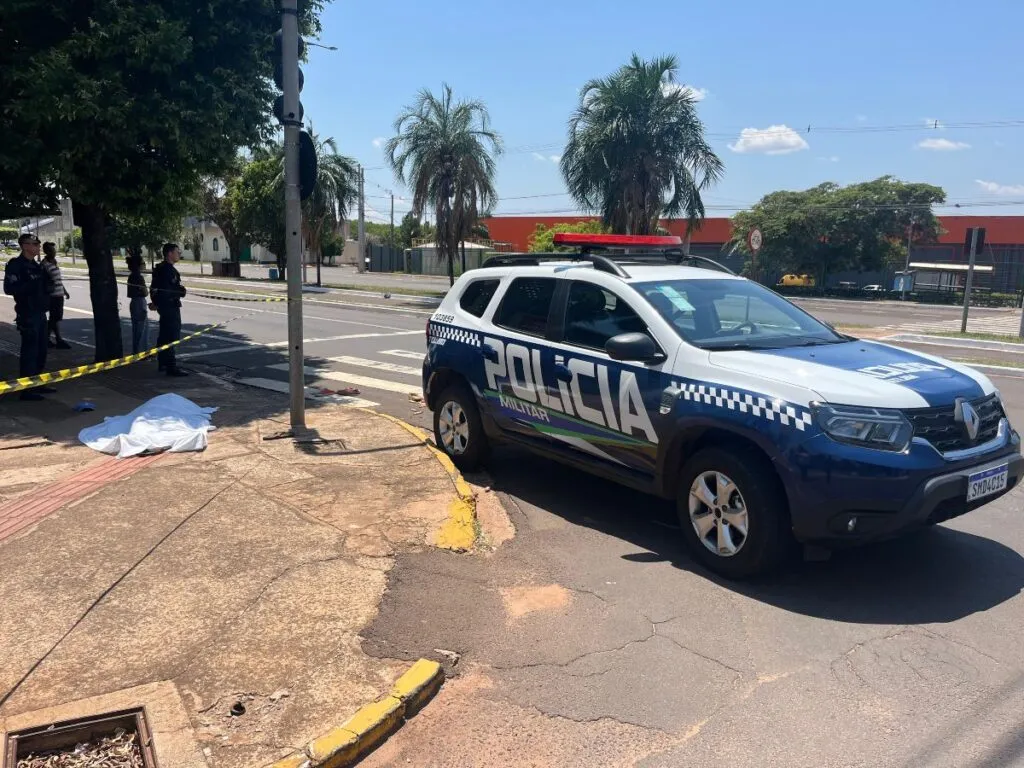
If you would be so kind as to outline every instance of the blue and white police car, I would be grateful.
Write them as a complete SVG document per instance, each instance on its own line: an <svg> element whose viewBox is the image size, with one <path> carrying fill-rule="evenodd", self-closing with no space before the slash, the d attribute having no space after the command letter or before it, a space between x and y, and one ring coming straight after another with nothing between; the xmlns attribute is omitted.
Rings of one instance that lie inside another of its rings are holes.
<svg viewBox="0 0 1024 768"><path fill-rule="evenodd" d="M423 381L426 402L433 412L436 443L464 470L480 466L494 442L510 443L676 502L684 534L695 557L712 571L735 578L761 573L780 563L794 541L827 546L877 539L962 515L1009 491L1022 477L1020 437L1011 427L997 391L987 377L970 368L935 357L843 335L761 285L719 269L669 263L679 238L563 235L555 243L580 246L581 252L550 260L529 255L498 256L459 279L428 322Z"/></svg>

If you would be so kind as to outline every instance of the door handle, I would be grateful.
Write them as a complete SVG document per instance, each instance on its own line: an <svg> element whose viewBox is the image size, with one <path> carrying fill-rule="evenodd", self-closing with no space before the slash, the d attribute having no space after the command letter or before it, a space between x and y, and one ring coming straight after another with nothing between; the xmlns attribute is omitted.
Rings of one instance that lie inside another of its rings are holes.
<svg viewBox="0 0 1024 768"><path fill-rule="evenodd" d="M497 363L499 359L498 351L492 346L486 344L481 347L481 353L484 358L492 362Z"/></svg>
<svg viewBox="0 0 1024 768"><path fill-rule="evenodd" d="M555 379L565 382L571 382L573 378L573 373L565 364L555 364L554 369Z"/></svg>

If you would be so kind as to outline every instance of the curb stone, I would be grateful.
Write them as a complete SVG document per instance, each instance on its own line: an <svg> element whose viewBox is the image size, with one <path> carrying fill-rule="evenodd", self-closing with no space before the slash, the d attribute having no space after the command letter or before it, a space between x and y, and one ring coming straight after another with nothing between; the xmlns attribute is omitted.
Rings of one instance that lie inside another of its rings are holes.
<svg viewBox="0 0 1024 768"><path fill-rule="evenodd" d="M347 768L371 751L400 727L405 720L413 716L437 693L444 681L444 673L439 663L421 658L396 681L389 694L378 700L361 708L342 724L310 742L302 753L295 754L273 763L269 768Z"/></svg>
<svg viewBox="0 0 1024 768"><path fill-rule="evenodd" d="M419 440L427 447L449 475L456 490L457 498L449 504L447 518L436 535L435 543L438 547L458 552L467 551L473 547L477 538L476 505L475 493L452 462L450 458L431 442L427 433L421 429L390 415L366 409L370 413L390 421L403 428Z"/></svg>

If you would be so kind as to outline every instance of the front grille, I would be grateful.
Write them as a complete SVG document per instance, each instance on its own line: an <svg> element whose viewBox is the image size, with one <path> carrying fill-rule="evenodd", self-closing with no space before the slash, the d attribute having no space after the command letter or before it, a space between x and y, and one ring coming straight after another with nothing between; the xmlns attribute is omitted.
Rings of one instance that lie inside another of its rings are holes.
<svg viewBox="0 0 1024 768"><path fill-rule="evenodd" d="M923 438L942 453L970 448L996 438L1000 419L1005 415L995 394L970 402L980 417L980 424L977 439L973 441L969 439L965 426L955 420L955 406L951 405L925 409L916 409L903 411L913 426L915 437Z"/></svg>

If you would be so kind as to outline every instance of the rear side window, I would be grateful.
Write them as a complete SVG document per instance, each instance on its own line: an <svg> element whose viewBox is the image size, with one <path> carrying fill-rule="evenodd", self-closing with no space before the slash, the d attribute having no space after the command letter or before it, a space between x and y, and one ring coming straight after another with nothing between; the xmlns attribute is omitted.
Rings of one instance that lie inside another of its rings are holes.
<svg viewBox="0 0 1024 768"><path fill-rule="evenodd" d="M529 277L514 279L505 294L495 317L495 323L499 326L531 335L543 336L547 328L547 323L556 284L555 278L540 278Z"/></svg>
<svg viewBox="0 0 1024 768"><path fill-rule="evenodd" d="M500 279L485 279L471 282L462 293L459 302L461 308L467 312L477 317L482 317L487 307L495 293L500 283Z"/></svg>

